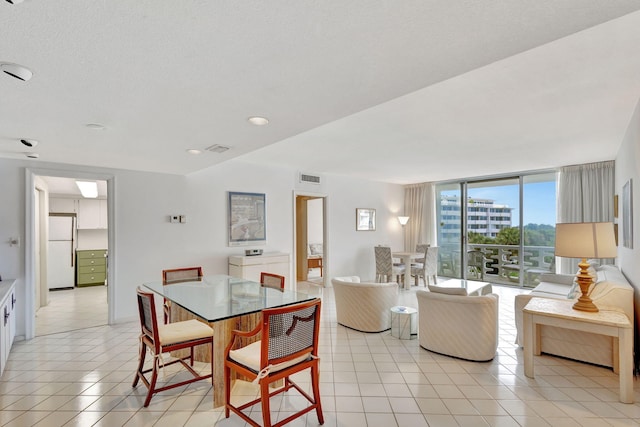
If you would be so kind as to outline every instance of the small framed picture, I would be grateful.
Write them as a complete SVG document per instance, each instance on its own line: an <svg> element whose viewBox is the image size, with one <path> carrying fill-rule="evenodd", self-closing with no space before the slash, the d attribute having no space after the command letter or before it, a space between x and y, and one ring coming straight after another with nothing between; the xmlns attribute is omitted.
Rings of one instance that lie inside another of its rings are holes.
<svg viewBox="0 0 640 427"><path fill-rule="evenodd" d="M369 208L356 208L356 231L375 231L376 227L376 210Z"/></svg>

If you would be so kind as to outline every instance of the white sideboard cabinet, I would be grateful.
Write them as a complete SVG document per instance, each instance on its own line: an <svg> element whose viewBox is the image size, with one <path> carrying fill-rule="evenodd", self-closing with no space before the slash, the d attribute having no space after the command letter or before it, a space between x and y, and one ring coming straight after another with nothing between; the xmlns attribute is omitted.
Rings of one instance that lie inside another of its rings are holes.
<svg viewBox="0 0 640 427"><path fill-rule="evenodd" d="M15 310L16 306L15 287L15 280L4 280L0 282L0 313L2 317L0 320L0 375L4 371L15 336L16 330L16 319Z"/></svg>
<svg viewBox="0 0 640 427"><path fill-rule="evenodd" d="M251 256L245 256L241 255L229 257L229 275L239 277L258 282L260 281L260 272L267 272L281 275L285 277L285 288L292 289L293 287L290 281L290 255L286 253L265 253L261 255Z"/></svg>

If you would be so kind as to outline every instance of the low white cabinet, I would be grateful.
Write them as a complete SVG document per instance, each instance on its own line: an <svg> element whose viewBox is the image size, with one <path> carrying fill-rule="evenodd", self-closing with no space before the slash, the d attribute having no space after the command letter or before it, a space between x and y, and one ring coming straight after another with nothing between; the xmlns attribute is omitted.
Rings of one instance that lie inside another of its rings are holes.
<svg viewBox="0 0 640 427"><path fill-rule="evenodd" d="M285 277L285 288L292 289L293 287L290 281L290 255L286 253L265 253L261 255L251 256L229 256L229 276L239 277L258 282L260 281L260 272L267 272L281 275Z"/></svg>
<svg viewBox="0 0 640 427"><path fill-rule="evenodd" d="M0 314L2 317L0 320L0 376L4 370L15 337L16 319L15 313L16 303L14 280L4 280L0 282Z"/></svg>

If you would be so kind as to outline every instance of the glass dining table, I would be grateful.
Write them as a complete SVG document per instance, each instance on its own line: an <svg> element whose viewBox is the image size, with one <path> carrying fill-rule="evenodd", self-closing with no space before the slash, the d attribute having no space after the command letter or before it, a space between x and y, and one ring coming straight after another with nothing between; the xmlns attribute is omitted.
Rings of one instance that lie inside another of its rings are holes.
<svg viewBox="0 0 640 427"><path fill-rule="evenodd" d="M311 300L316 298L303 293L287 290L283 292L277 289L264 287L259 283L226 275L211 275L189 280L163 281L144 283L143 287L148 289L171 302L171 320L177 321L197 319L206 323L213 328L214 343L213 355L209 354L209 350L197 349L194 358L199 361L209 362L214 357L213 390L214 407L224 406L224 385L223 374L225 349L231 338L231 331L235 329L248 331L254 328L260 321L260 312L264 309L285 306Z"/></svg>

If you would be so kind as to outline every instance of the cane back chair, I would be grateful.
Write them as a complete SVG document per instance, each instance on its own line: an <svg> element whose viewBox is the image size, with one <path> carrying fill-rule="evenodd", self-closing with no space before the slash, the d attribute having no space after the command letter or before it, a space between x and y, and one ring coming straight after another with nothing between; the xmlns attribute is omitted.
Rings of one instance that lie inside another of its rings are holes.
<svg viewBox="0 0 640 427"><path fill-rule="evenodd" d="M273 274L274 273L261 272L260 282L264 287L268 287L280 290L280 291L284 291L285 283L285 277L281 275Z"/></svg>
<svg viewBox="0 0 640 427"><path fill-rule="evenodd" d="M315 299L310 301L277 308L263 309L261 322L251 331L233 331L231 340L225 351L224 371L225 391L225 417L229 417L231 410L244 420L255 427L261 426L242 411L259 403L261 404L264 427L279 427L315 409L319 423L324 424L319 388L318 336L319 332L321 300ZM270 397L294 388L312 404L274 424L271 424ZM231 404L231 382L232 372L259 383L260 397L239 406ZM312 397L291 380L290 375L310 368ZM233 349L236 339L259 336L260 340L235 350ZM270 392L269 384L284 378L284 387Z"/></svg>
<svg viewBox="0 0 640 427"><path fill-rule="evenodd" d="M169 285L176 282L193 280L201 278L203 275L202 267L192 267L173 269L166 269L162 271L163 281L163 285ZM170 323L170 313L171 309L170 302L165 298L163 303L164 319L164 324Z"/></svg>
<svg viewBox="0 0 640 427"><path fill-rule="evenodd" d="M202 345L210 346L209 350L213 355L213 330L207 325L194 319L167 324L158 325L155 307L154 295L137 288L137 296L141 328L139 363L132 386L136 387L140 379L148 389L148 393L144 403L144 407L148 406L154 394L160 392L201 380L211 378L213 384L213 356L211 360L210 373L202 376L192 368L194 360L194 347ZM180 363L192 374L193 378L156 388L159 370L175 363ZM189 349L189 355L165 363L162 359L162 354L182 349ZM147 349L151 351L153 358L153 367L144 370L144 365ZM150 380L144 375L152 372ZM184 361L189 360L189 365Z"/></svg>

